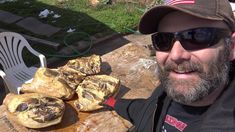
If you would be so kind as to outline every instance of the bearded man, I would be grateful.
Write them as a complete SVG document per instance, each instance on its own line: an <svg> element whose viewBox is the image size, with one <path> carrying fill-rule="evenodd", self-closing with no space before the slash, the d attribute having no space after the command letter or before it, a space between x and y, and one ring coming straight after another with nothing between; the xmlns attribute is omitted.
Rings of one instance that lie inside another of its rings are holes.
<svg viewBox="0 0 235 132"><path fill-rule="evenodd" d="M118 99L115 103L110 98L103 103L110 106L119 114L126 119L133 123L134 127L129 131L148 132L229 132L235 132L235 78L233 77L231 63L235 58L235 21L233 13L228 0L166 0L163 5L158 5L146 12L140 20L139 31L144 34L151 34L152 43L156 51L156 59L158 66L158 73L161 83L148 99Z"/></svg>

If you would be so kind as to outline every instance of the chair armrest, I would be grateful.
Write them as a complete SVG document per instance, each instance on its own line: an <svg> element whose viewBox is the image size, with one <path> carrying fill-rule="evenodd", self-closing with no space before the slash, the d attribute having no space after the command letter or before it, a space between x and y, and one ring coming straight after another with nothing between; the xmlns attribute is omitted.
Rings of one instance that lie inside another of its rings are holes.
<svg viewBox="0 0 235 132"><path fill-rule="evenodd" d="M28 50L33 54L39 57L41 67L47 67L46 57L42 54L33 49L32 47L28 46L27 45Z"/></svg>
<svg viewBox="0 0 235 132"><path fill-rule="evenodd" d="M5 72L1 70L0 71L0 76L4 79L6 76Z"/></svg>
<svg viewBox="0 0 235 132"><path fill-rule="evenodd" d="M42 54L41 54L38 56L40 60L41 67L47 67L46 57Z"/></svg>

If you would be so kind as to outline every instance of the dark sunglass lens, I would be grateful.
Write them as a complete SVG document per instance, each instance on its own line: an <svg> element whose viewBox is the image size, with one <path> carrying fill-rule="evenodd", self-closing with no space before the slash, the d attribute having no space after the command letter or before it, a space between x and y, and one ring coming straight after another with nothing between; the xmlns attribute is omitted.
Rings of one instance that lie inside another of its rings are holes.
<svg viewBox="0 0 235 132"><path fill-rule="evenodd" d="M183 46L186 50L197 50L209 47L209 46L214 45L216 38L216 33L214 28L196 28L198 29L193 29L185 31L182 32L182 36Z"/></svg>
<svg viewBox="0 0 235 132"><path fill-rule="evenodd" d="M194 38L196 43L201 44L210 43L213 38L213 31L208 29L198 29L194 31Z"/></svg>
<svg viewBox="0 0 235 132"><path fill-rule="evenodd" d="M155 49L159 51L169 51L171 49L173 40L174 38L174 34L170 33L157 33L153 35L152 36L152 42Z"/></svg>

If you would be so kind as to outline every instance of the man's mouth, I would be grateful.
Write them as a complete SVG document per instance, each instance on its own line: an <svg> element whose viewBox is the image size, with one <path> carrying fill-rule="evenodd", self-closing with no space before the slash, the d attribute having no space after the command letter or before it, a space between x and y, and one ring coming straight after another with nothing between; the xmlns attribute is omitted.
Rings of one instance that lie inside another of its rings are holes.
<svg viewBox="0 0 235 132"><path fill-rule="evenodd" d="M165 65L164 70L166 72L166 76L168 73L168 77L174 79L182 79L187 80L194 79L198 78L203 71L201 65L198 63L189 62L185 62L181 64L178 64L178 65L174 63L170 63L170 62Z"/></svg>
<svg viewBox="0 0 235 132"><path fill-rule="evenodd" d="M195 75L198 75L196 74L197 72L198 71L191 70L171 70L169 76L174 78L183 79L188 79L196 76Z"/></svg>
<svg viewBox="0 0 235 132"><path fill-rule="evenodd" d="M178 74L188 74L196 72L193 70L172 70L172 72L174 72Z"/></svg>

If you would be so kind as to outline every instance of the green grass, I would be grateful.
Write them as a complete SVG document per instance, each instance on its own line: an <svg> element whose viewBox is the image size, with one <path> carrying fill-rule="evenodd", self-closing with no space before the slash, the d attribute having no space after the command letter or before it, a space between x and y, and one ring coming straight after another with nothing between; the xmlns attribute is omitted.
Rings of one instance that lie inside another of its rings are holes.
<svg viewBox="0 0 235 132"><path fill-rule="evenodd" d="M55 26L60 27L64 29L65 32L69 27L74 28L78 31L83 31L89 34L94 34L98 32L102 32L111 31L121 33L129 33L128 27L132 29L136 27L138 23L140 16L144 13L137 9L140 8L145 8L138 5L139 4L129 3L119 3L111 5L102 4L96 7L89 6L88 0L70 0L62 4L58 3L57 0L19 0L16 2L11 3L0 4L0 9L10 11L13 13L26 17L32 16L37 18L40 11L47 9L54 11L56 13L61 15L61 18L55 19L50 17L43 19L38 19L42 21L42 22L51 24Z"/></svg>

